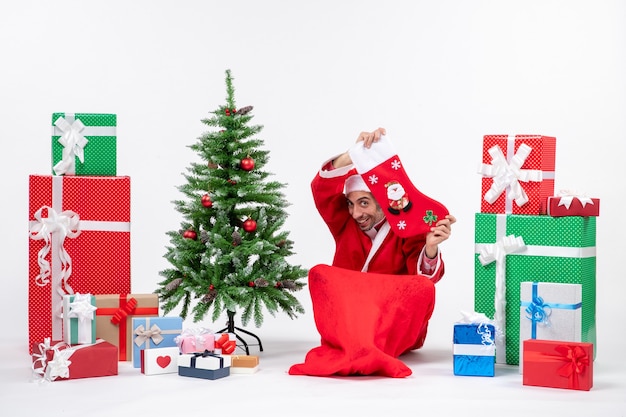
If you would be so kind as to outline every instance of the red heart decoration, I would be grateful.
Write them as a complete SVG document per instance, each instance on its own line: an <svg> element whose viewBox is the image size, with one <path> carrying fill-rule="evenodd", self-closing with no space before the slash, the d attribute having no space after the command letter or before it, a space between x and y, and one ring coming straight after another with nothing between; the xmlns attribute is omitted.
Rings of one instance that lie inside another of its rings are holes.
<svg viewBox="0 0 626 417"><path fill-rule="evenodd" d="M157 363L161 368L165 368L169 365L171 361L171 357L169 356L158 356L157 359Z"/></svg>

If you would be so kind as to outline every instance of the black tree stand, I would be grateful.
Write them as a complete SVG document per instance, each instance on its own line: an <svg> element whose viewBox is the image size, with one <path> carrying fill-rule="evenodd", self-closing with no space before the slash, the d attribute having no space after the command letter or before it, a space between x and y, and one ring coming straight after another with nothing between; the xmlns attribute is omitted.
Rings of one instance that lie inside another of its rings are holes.
<svg viewBox="0 0 626 417"><path fill-rule="evenodd" d="M251 336L257 340L260 351L263 351L262 343L259 337L253 333L241 328L234 326L234 318L235 312L233 311L227 310L228 321L227 322L227 327L223 328L215 333L221 333L226 332L235 334L236 338L240 341L243 346L243 348L240 345L236 346L245 350L246 354L249 355L249 346L257 346L255 345L250 345L238 334L237 334L236 330L240 332Z"/></svg>

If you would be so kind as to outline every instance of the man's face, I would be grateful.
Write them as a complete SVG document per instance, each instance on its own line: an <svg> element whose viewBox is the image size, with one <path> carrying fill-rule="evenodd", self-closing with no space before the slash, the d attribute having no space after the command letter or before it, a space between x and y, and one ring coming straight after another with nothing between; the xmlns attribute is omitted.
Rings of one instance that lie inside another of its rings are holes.
<svg viewBox="0 0 626 417"><path fill-rule="evenodd" d="M349 213L358 224L362 231L366 231L370 230L379 222L383 219L384 213L373 197L371 193L363 191L353 191L346 196Z"/></svg>

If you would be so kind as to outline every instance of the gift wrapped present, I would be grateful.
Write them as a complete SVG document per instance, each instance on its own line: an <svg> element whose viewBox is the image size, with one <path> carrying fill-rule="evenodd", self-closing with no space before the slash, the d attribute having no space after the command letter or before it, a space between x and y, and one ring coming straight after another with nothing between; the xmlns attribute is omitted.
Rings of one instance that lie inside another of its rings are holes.
<svg viewBox="0 0 626 417"><path fill-rule="evenodd" d="M29 180L29 297L28 301L29 321L29 347L49 336L54 340L62 340L62 309L63 295L76 293L87 294L130 294L130 177L98 177L30 175Z"/></svg>
<svg viewBox="0 0 626 417"><path fill-rule="evenodd" d="M482 175L481 213L520 214L538 215L546 212L545 204L547 197L552 196L554 192L556 138L542 135L484 135L483 140L483 160L478 169L478 173Z"/></svg>
<svg viewBox="0 0 626 417"><path fill-rule="evenodd" d="M132 333L132 317L158 317L159 313L159 300L157 294L103 294L95 296L97 310L96 311L96 333L97 337L108 341L118 347L120 361L131 361L132 357L133 334Z"/></svg>
<svg viewBox="0 0 626 417"><path fill-rule="evenodd" d="M519 365L520 333L520 283L526 281L578 284L582 285L581 330L581 342L596 343L596 217L560 217L521 215L508 215L477 213L475 219L475 253L474 308L492 318L505 337L496 339L496 362Z"/></svg>
<svg viewBox="0 0 626 417"><path fill-rule="evenodd" d="M140 368L141 364L141 356L140 351L144 349L172 347L178 348L175 341L176 336L181 335L184 320L180 317L132 317L133 351L133 367Z"/></svg>
<svg viewBox="0 0 626 417"><path fill-rule="evenodd" d="M107 176L116 176L116 129L117 119L115 114L71 113L52 113L52 156L53 174L60 175Z"/></svg>
<svg viewBox="0 0 626 417"><path fill-rule="evenodd" d="M233 353L237 347L236 342L236 335L233 333L222 333L218 338L217 335L214 343L215 347L215 353L227 355Z"/></svg>
<svg viewBox="0 0 626 417"><path fill-rule="evenodd" d="M63 328L64 342L71 344L93 344L96 340L96 322L94 313L96 309L95 297L90 294L76 294L63 296Z"/></svg>
<svg viewBox="0 0 626 417"><path fill-rule="evenodd" d="M178 347L165 347L161 348L145 349L140 351L141 356L140 360L141 364L140 366L142 374L149 375L154 375L172 373L178 373L178 360L179 352Z"/></svg>
<svg viewBox="0 0 626 417"><path fill-rule="evenodd" d="M183 376L200 378L214 380L229 376L231 365L229 357L207 351L202 353L182 354L178 355L178 371L179 375Z"/></svg>
<svg viewBox="0 0 626 417"><path fill-rule="evenodd" d="M52 341L47 337L43 343L33 344L31 349L33 361L32 368L36 376L43 381L50 381L118 375L117 347L101 339L97 339L94 344L85 344L72 346L60 341Z"/></svg>
<svg viewBox="0 0 626 417"><path fill-rule="evenodd" d="M454 324L453 331L453 367L454 375L463 376L489 376L491 377L495 375L495 346L496 328L485 315L476 315L477 319L467 320L462 320Z"/></svg>
<svg viewBox="0 0 626 417"><path fill-rule="evenodd" d="M591 198L573 191L563 190L556 196L548 197L546 207L547 205L547 214L554 217L571 216L599 216L600 204L600 200L597 198Z"/></svg>
<svg viewBox="0 0 626 417"><path fill-rule="evenodd" d="M225 357L229 356L230 360L230 374L251 374L257 372L259 368L259 356L255 355L222 355Z"/></svg>
<svg viewBox="0 0 626 417"><path fill-rule="evenodd" d="M205 350L212 351L215 349L215 335L211 330L203 328L187 328L182 331L182 333L174 339L181 353L189 353L204 352Z"/></svg>
<svg viewBox="0 0 626 417"><path fill-rule="evenodd" d="M581 338L582 286L578 284L550 283L539 282L522 282L520 292L520 343L528 339L554 340L580 342ZM520 345L520 373L523 373L523 349Z"/></svg>
<svg viewBox="0 0 626 417"><path fill-rule="evenodd" d="M593 344L581 342L553 341L534 339L528 339L523 342L523 358L524 364L523 385L547 387L589 391L593 385Z"/></svg>

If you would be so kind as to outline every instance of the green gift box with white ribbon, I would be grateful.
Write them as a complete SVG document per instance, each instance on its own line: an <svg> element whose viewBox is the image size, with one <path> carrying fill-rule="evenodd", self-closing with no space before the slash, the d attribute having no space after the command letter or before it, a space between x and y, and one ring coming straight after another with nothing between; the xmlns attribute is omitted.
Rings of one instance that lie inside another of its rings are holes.
<svg viewBox="0 0 626 417"><path fill-rule="evenodd" d="M77 293L75 294L67 294L63 296L63 338L64 342L70 345L81 344L92 344L96 342L96 301L94 295Z"/></svg>
<svg viewBox="0 0 626 417"><path fill-rule="evenodd" d="M519 366L520 350L520 284L525 281L578 284L582 285L581 330L581 341L596 344L596 217L555 217L539 215L515 215L475 213L475 252L474 309L493 319L496 327L496 362ZM594 355L598 349L594 347Z"/></svg>
<svg viewBox="0 0 626 417"><path fill-rule="evenodd" d="M54 175L105 176L117 176L116 160L117 156L117 140L116 133L117 119L116 114L84 113L52 113L52 170Z"/></svg>

